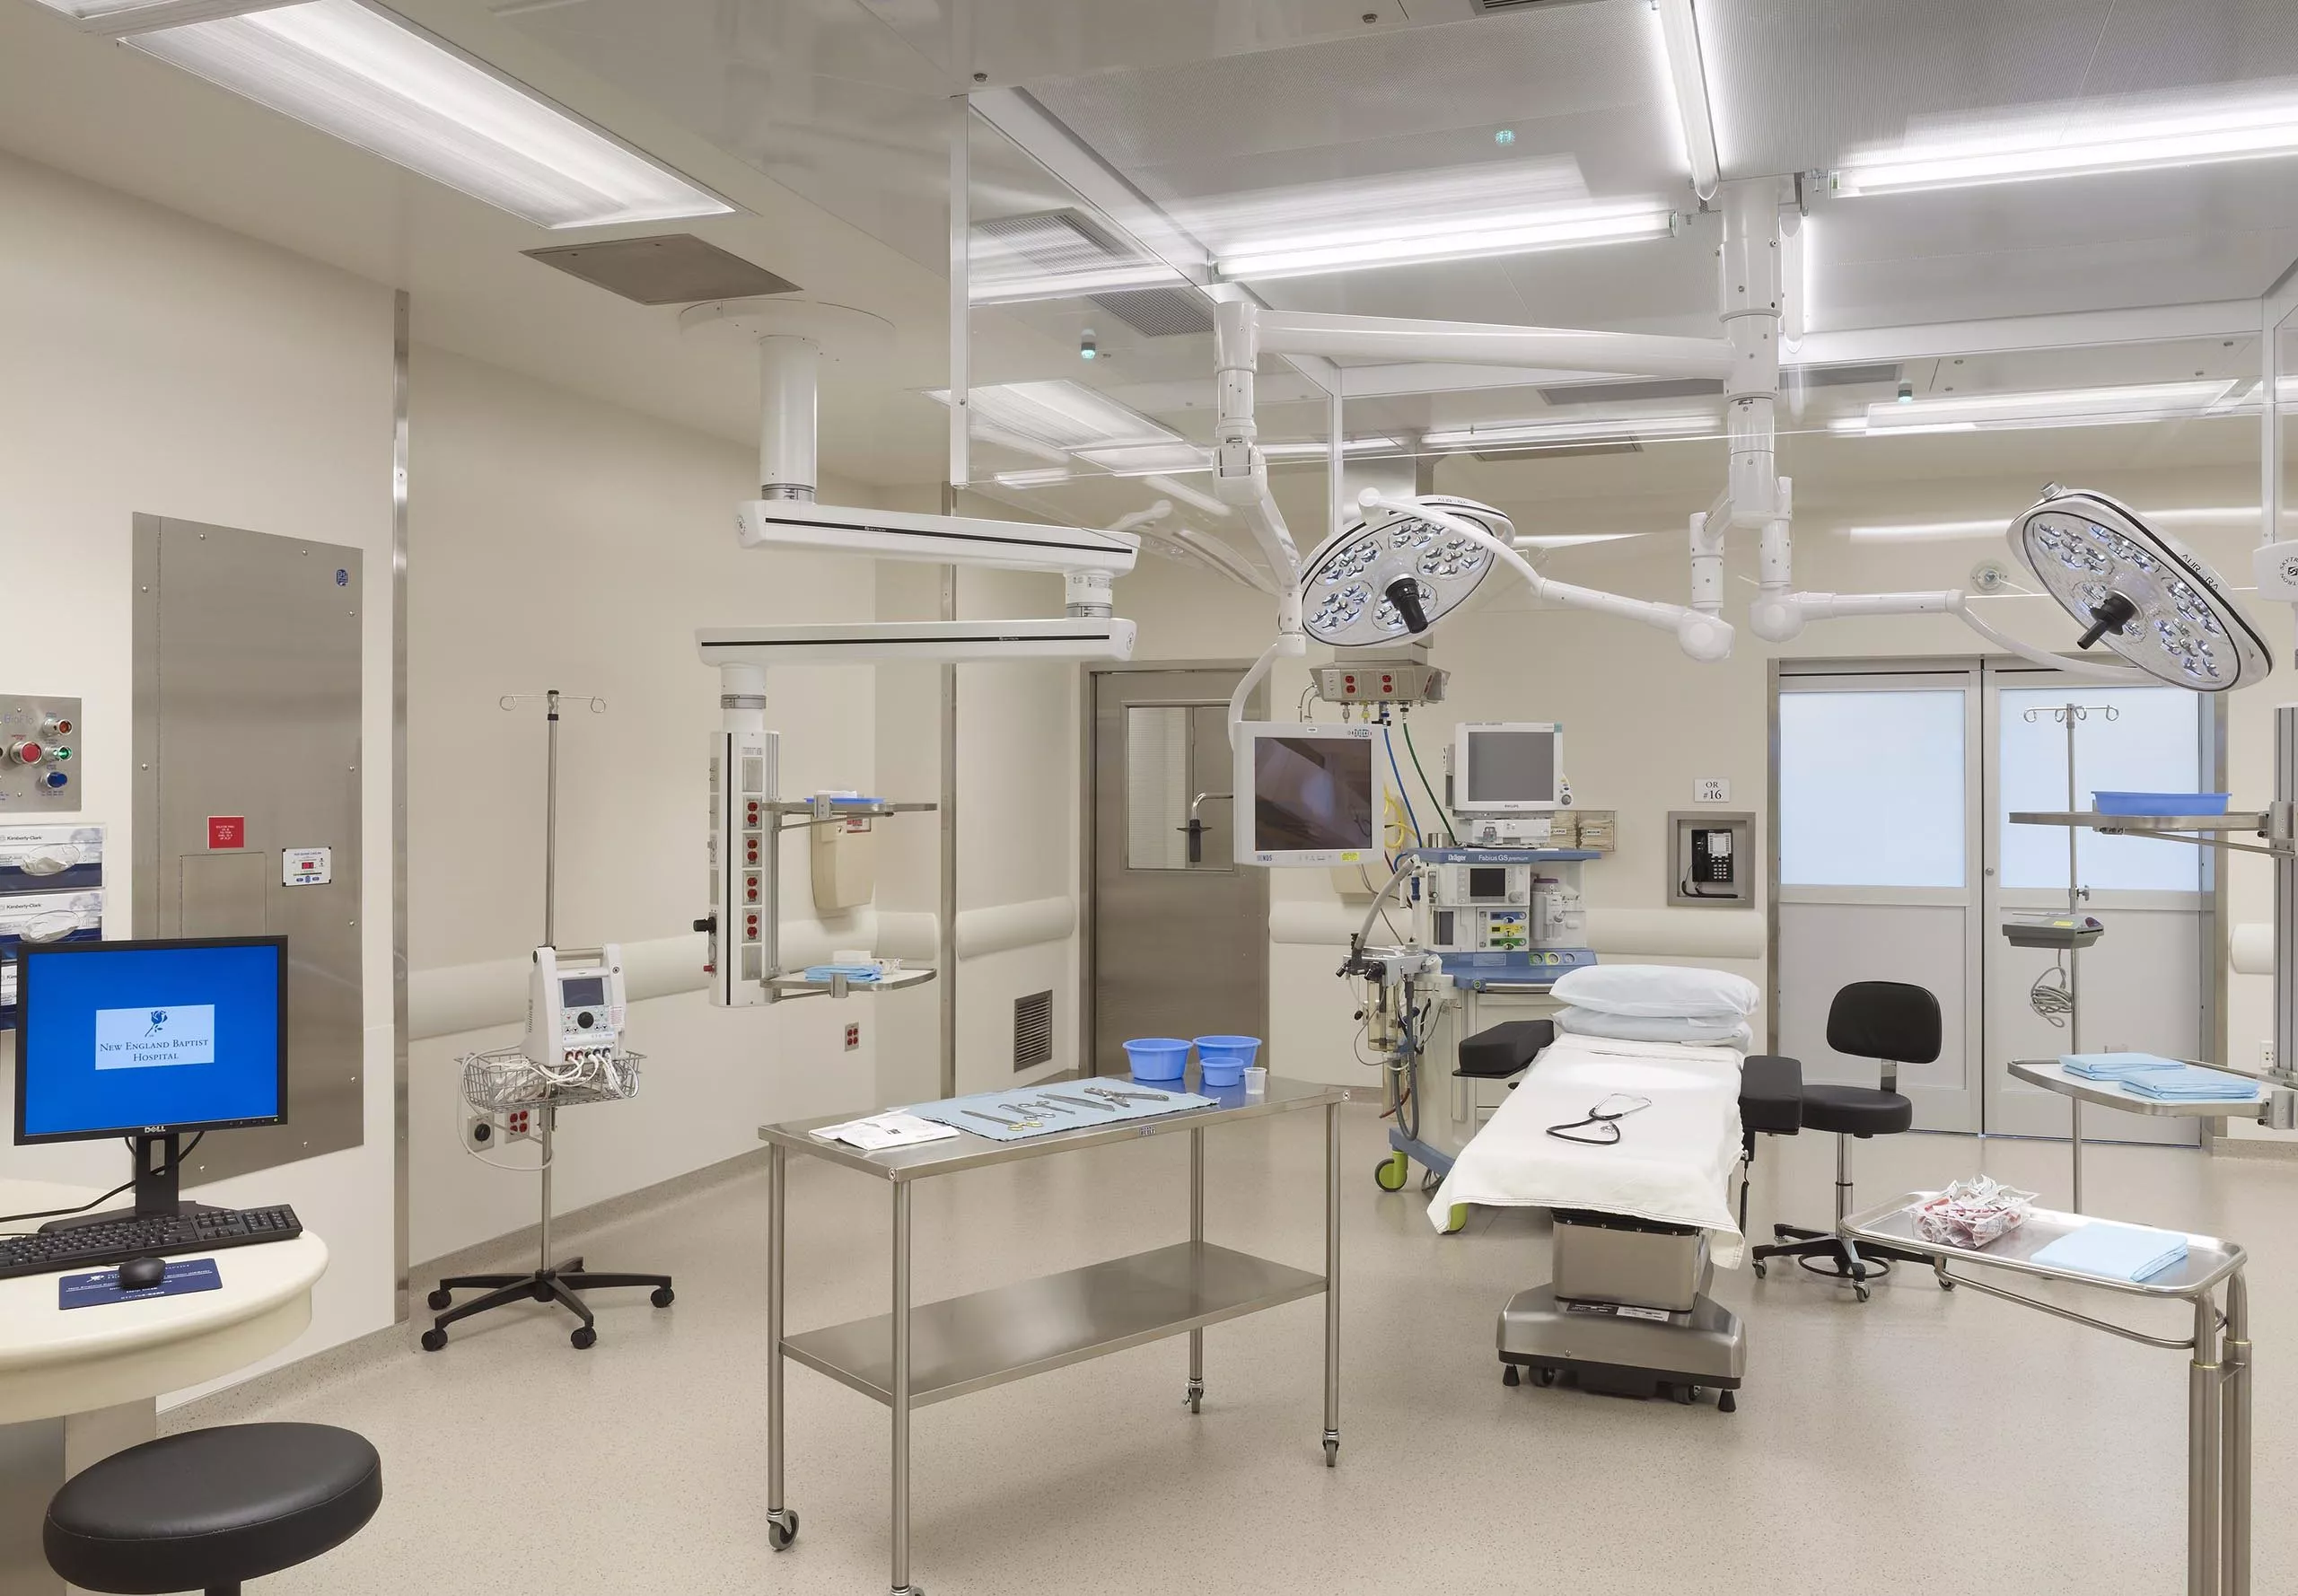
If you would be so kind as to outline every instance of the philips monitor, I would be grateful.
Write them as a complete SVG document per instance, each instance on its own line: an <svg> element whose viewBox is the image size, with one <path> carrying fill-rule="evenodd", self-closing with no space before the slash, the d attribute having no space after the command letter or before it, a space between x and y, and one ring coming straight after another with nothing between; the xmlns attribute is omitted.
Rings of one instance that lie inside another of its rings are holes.
<svg viewBox="0 0 2298 1596"><path fill-rule="evenodd" d="M126 1137L136 1143L136 1212L173 1211L180 1135L221 1128L279 1124L286 1119L287 982L285 938L250 938L62 943L21 949L14 1139L17 1144Z"/></svg>
<svg viewBox="0 0 2298 1596"><path fill-rule="evenodd" d="M1561 724L1540 723L1465 723L1457 728L1453 746L1452 809L1460 814L1546 813L1560 807L1561 764Z"/></svg>
<svg viewBox="0 0 2298 1596"><path fill-rule="evenodd" d="M1235 857L1239 864L1277 866L1351 864L1381 858L1389 789L1381 744L1373 725L1302 723L1242 723L1236 727L1234 750Z"/></svg>

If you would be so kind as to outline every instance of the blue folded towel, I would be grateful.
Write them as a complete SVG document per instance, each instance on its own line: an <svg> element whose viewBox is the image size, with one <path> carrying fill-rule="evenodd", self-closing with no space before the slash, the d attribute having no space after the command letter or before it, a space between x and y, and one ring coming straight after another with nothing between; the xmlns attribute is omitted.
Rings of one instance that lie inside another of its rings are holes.
<svg viewBox="0 0 2298 1596"><path fill-rule="evenodd" d="M2257 1102L2259 1091L2255 1082L2204 1068L2189 1066L2176 1072L2150 1072L2126 1079L2118 1083L2127 1092L2155 1101Z"/></svg>
<svg viewBox="0 0 2298 1596"><path fill-rule="evenodd" d="M2152 1073L2180 1070L2188 1067L2181 1063L2150 1054L2128 1052L2112 1052L2062 1056L2059 1063L2067 1073L2084 1079L2118 1081Z"/></svg>
<svg viewBox="0 0 2298 1596"><path fill-rule="evenodd" d="M2033 1262L2105 1278L2133 1282L2146 1280L2184 1259L2188 1250L2184 1236L2150 1228L2093 1221L2046 1245L2033 1255Z"/></svg>
<svg viewBox="0 0 2298 1596"><path fill-rule="evenodd" d="M882 978L882 971L876 965L824 964L806 968L803 973L805 980L828 983L834 976L843 975L850 983L875 983Z"/></svg>

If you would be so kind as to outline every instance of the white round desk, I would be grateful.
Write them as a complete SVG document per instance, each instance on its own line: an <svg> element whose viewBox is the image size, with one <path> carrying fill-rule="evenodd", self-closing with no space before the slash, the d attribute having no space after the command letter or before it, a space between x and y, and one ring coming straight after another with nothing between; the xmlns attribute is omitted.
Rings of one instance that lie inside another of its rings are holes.
<svg viewBox="0 0 2298 1596"><path fill-rule="evenodd" d="M308 1232L293 1241L170 1256L215 1258L223 1285L214 1290L65 1311L59 1307L59 1274L0 1279L0 1592L51 1596L66 1589L46 1564L39 1537L48 1501L66 1478L96 1460L156 1434L155 1398L243 1368L292 1342L310 1324L311 1288L328 1267L328 1249ZM96 1189L0 1178L0 1215L53 1209L88 1202Z"/></svg>

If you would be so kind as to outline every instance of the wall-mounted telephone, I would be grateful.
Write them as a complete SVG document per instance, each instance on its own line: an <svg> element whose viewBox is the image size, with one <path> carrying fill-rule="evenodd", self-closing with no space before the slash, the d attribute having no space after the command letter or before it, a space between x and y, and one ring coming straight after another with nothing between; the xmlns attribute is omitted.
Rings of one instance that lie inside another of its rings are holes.
<svg viewBox="0 0 2298 1596"><path fill-rule="evenodd" d="M1752 813L1701 810L1671 813L1669 818L1672 839L1668 899L1671 904L1749 907L1753 901Z"/></svg>

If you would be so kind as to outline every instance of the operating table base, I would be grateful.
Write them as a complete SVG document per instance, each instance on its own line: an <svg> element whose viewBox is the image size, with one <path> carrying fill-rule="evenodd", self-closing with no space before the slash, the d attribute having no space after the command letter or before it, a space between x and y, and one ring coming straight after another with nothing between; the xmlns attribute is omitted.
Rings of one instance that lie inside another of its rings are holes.
<svg viewBox="0 0 2298 1596"><path fill-rule="evenodd" d="M1518 1293L1502 1311L1496 1346L1507 1384L1520 1384L1522 1369L1531 1369L1535 1385L1550 1386L1565 1377L1584 1390L1644 1399L1668 1393L1688 1405L1705 1389L1715 1389L1721 1411L1733 1411L1745 1365L1745 1331L1740 1318L1705 1294L1697 1295L1689 1311L1675 1312L1615 1303L1559 1300L1549 1284Z"/></svg>

